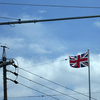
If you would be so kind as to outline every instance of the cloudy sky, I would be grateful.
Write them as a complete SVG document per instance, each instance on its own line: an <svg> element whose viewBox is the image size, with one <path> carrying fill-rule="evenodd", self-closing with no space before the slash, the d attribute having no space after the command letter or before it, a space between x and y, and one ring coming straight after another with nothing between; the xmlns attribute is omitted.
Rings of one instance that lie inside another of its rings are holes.
<svg viewBox="0 0 100 100"><path fill-rule="evenodd" d="M90 48L90 60L91 82L91 92L92 100L99 100L100 96L100 79L99 81L100 71L99 69L100 65L100 44L99 46L100 38L100 18L91 18L87 19L84 19L56 21L49 22L29 23L25 24L5 25L0 25L0 45L5 45L10 48L6 50L7 58L15 58L15 63L19 66L19 70L17 71L19 75L17 80L20 84L16 84L8 80L7 83L8 100L58 100L56 99L63 100L88 100L88 67L77 69L70 67L69 62L68 56L80 54L85 52ZM82 16L86 16L99 15L100 9L100 0L82 0L84 1L78 0L47 0L19 0L21 1L15 0L0 0L0 23L5 22L18 21L18 19L25 20L32 20L60 18L75 17ZM0 100L3 100L3 78L2 67L0 70ZM14 75L7 71L7 77L14 80L17 78ZM12 66L7 66L7 70L16 71ZM2 59L2 48L0 48L0 55ZM24 5L26 4L35 4L33 5ZM21 5L15 5L17 4L23 4ZM67 61L64 59L68 59Z"/></svg>

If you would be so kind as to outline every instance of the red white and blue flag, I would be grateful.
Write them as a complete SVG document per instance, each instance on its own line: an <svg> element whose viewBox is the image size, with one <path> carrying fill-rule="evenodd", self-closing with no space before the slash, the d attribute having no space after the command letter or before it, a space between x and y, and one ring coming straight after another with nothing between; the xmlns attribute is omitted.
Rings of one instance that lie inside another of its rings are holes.
<svg viewBox="0 0 100 100"><path fill-rule="evenodd" d="M69 56L69 58L70 66L74 68L79 68L88 66L88 53L87 52L80 55L74 56Z"/></svg>

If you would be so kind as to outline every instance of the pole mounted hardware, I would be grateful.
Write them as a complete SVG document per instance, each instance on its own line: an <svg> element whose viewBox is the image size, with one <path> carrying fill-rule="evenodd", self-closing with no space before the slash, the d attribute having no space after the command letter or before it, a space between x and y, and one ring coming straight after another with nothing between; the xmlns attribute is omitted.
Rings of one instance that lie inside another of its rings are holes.
<svg viewBox="0 0 100 100"><path fill-rule="evenodd" d="M9 60L6 58L6 55L5 48L9 49L9 48L5 46L0 46L3 47L2 61L1 59L0 63L0 68L3 68L3 79L4 87L3 85L4 91L4 99L2 100L7 100L7 72L6 74L7 71L6 66L8 65L12 65L16 68L18 68L18 67L15 63L13 59ZM16 80L12 81L15 82L17 85L17 81ZM16 75L18 74L16 73L15 73Z"/></svg>

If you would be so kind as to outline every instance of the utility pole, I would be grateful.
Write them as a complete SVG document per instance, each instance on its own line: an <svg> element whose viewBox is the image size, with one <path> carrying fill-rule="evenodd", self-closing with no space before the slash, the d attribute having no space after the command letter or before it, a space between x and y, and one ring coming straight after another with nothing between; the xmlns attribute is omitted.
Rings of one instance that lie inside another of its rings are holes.
<svg viewBox="0 0 100 100"><path fill-rule="evenodd" d="M7 82L6 69L6 55L5 48L8 48L5 46L0 46L4 48L3 49L2 59L3 63L3 76L4 88L4 100L7 100Z"/></svg>
<svg viewBox="0 0 100 100"><path fill-rule="evenodd" d="M9 60L7 60L6 55L5 48L8 48L9 50L9 48L5 46L0 46L3 47L2 61L1 59L0 63L0 68L3 67L3 83L4 95L4 99L2 100L7 100L7 81L8 77L7 79L7 72L6 74L7 71L6 66L9 65L13 65L16 69L17 67L17 65L15 65L13 59ZM15 82L16 82L16 81L15 80Z"/></svg>

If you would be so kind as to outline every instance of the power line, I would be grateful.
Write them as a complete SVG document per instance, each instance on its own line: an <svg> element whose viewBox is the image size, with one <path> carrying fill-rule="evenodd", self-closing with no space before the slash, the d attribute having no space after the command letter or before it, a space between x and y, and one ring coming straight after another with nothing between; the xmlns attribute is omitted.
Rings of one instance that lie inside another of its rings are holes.
<svg viewBox="0 0 100 100"><path fill-rule="evenodd" d="M75 17L61 18L48 19L36 20L27 20L21 21L21 18L19 21L7 22L1 22L0 25L7 25L14 24L18 24L31 23L44 22L57 21L65 20L69 20L82 19L91 18L95 18L100 17L100 15L94 15L90 16L83 16Z"/></svg>
<svg viewBox="0 0 100 100"><path fill-rule="evenodd" d="M78 100L80 100L76 98L68 95L68 94L63 93L54 89L44 85L35 81L29 79L21 75L18 76L21 76L23 78L35 83L42 86L54 91L64 95L74 99Z"/></svg>
<svg viewBox="0 0 100 100"><path fill-rule="evenodd" d="M86 80L88 79L83 77L70 72L64 69L56 67L55 65L54 67L66 72L76 76L84 79ZM46 63L35 65L35 68L37 66L41 66L42 65L54 63L55 62L46 62ZM23 55L28 56L26 57L31 57L32 59L32 56L27 55L15 50L11 49L12 50ZM57 62L64 61L69 59L68 57L67 59L63 59L58 61L54 61ZM90 81L93 82L97 84L100 84L100 83L93 80ZM25 68L29 68L34 66L30 66L28 67L23 67ZM100 50L96 50L98 51L93 51L96 52L100 51ZM92 51L91 53L93 53ZM52 66L51 64L50 66Z"/></svg>
<svg viewBox="0 0 100 100"><path fill-rule="evenodd" d="M81 78L87 80L87 78L85 78L76 74L70 72L64 69L56 67L57 66L53 66L53 67L61 70L71 74ZM34 65L36 66L34 67L43 65L47 64L54 63L52 62L48 62L46 63L40 64L38 65ZM100 84L100 83L93 80L90 81L93 82L97 84ZM65 60L66 59L57 61L55 62L65 61ZM30 66L28 67L23 67L25 68L29 68L34 66ZM50 66L52 66L51 64Z"/></svg>
<svg viewBox="0 0 100 100"><path fill-rule="evenodd" d="M86 6L70 6L58 5L46 5L34 4L27 4L15 3L4 3L0 2L0 4L8 5L12 5L25 6L36 6L49 7L55 7L68 8L89 8L96 9L100 9L100 7L96 7Z"/></svg>
<svg viewBox="0 0 100 100"><path fill-rule="evenodd" d="M69 73L79 77L88 80L85 78L72 73L66 70L57 67L54 67L57 68L61 70ZM41 66L41 65L49 64L54 62L47 62L42 64L35 65L35 68L36 66ZM23 55L30 57L32 56L26 55L26 54L23 54L20 52L19 51L15 51L16 50L10 49L25 56ZM69 59L67 58L67 59L63 59L55 62L65 61L66 60ZM24 67L24 68L30 68L31 66L30 67ZM91 80L93 82L97 83L97 82L95 82L95 81ZM100 84L99 82L98 84ZM50 65L51 66L51 65ZM33 66L32 66L33 67Z"/></svg>
<svg viewBox="0 0 100 100"><path fill-rule="evenodd" d="M17 83L23 86L33 90L46 95L47 96L48 96L54 99L59 100L59 99L47 94L40 91L32 88L26 85L19 83Z"/></svg>
<svg viewBox="0 0 100 100"><path fill-rule="evenodd" d="M7 17L4 17L0 16L0 18L9 19L15 20L19 20L19 19Z"/></svg>
<svg viewBox="0 0 100 100"><path fill-rule="evenodd" d="M33 58L32 56L25 54L13 49L9 49L11 50L21 54L25 56ZM48 62L36 65L34 66L39 66L47 64L54 63L50 61L51 62ZM54 61L57 62L64 61L68 59L66 58L64 59L62 59L58 61ZM26 66L25 68L27 68ZM29 67L28 66L28 68L29 68Z"/></svg>
<svg viewBox="0 0 100 100"><path fill-rule="evenodd" d="M21 77L27 80L35 83L42 86L54 91L64 95L74 99L78 100L78 99L69 95L62 92L61 92L49 87L37 82L25 77L21 75L18 75ZM16 75L15 71L14 73L13 71L12 73ZM86 96L88 95L83 95ZM79 94L79 93L78 92L78 94ZM94 98L93 97L93 99L94 99ZM96 100L96 99L95 98L95 100Z"/></svg>
<svg viewBox="0 0 100 100"><path fill-rule="evenodd" d="M47 62L48 63L38 64L38 65L35 65L36 68L38 66L49 64L54 62ZM64 61L68 59L62 59L63 60L55 61L56 62ZM24 67L24 68L30 68L31 66L30 67ZM32 67L33 67L33 66Z"/></svg>
<svg viewBox="0 0 100 100"><path fill-rule="evenodd" d="M76 76L81 78L87 80L87 78L85 78L76 74L73 73L61 68L59 68L55 66L54 67L66 72ZM97 84L100 84L100 83L93 80L90 81L93 82ZM50 66L52 66L51 64ZM26 67L25 66L25 68L26 68Z"/></svg>
<svg viewBox="0 0 100 100"><path fill-rule="evenodd" d="M7 97L10 98L24 98L29 97L27 98L32 97L40 97L53 96L58 96L56 95L35 95L37 96L33 95L35 96L29 95L31 96L25 96L13 97Z"/></svg>
<svg viewBox="0 0 100 100"><path fill-rule="evenodd" d="M89 96L77 91L71 89L62 85L57 83L45 78L40 76L36 74L26 70L20 67L19 68L27 72L40 78L50 82L54 84L64 88L77 93L83 95L87 97L89 97ZM92 97L91 98L96 100L98 100Z"/></svg>
<svg viewBox="0 0 100 100"><path fill-rule="evenodd" d="M69 73L79 77L87 80L86 78L79 76L68 71L57 67L54 67L60 69L61 70ZM52 62L46 62L46 63L35 65L35 67L37 66L46 65L44 64L49 64L54 63ZM15 50L11 49L12 50L16 52L26 56L30 57L32 56L27 55ZM57 62L64 61L68 59L67 57L67 59L63 59L58 61L54 61ZM25 68L29 68L34 66L29 66L31 67L23 67ZM92 81L96 83L98 82ZM100 84L99 82L98 84ZM52 65L50 65L50 66L51 66Z"/></svg>
<svg viewBox="0 0 100 100"><path fill-rule="evenodd" d="M49 95L30 95L28 96L24 96L12 97L7 97L10 98L26 98L26 97L30 98L35 97L45 97ZM62 94L51 94L53 95L50 94L49 96L60 96ZM100 92L90 92L93 93L100 93ZM71 95L78 95L76 94L68 94ZM89 93L85 93L83 94L87 94ZM0 98L2 98L1 96Z"/></svg>
<svg viewBox="0 0 100 100"><path fill-rule="evenodd" d="M19 84L30 89L43 94L50 97L54 99L59 100L59 99L52 96L40 91L28 86L16 81L9 78L6 78L11 81L12 81L16 84Z"/></svg>
<svg viewBox="0 0 100 100"><path fill-rule="evenodd" d="M87 80L87 79L78 75L74 74L70 72L61 68L59 68L54 66L54 67L59 69L61 70L64 71L76 76L80 77L80 78L83 78L83 79ZM41 65L50 64L54 62L46 62L47 63L39 64L39 65L35 65L35 68L36 66L41 66ZM15 50L16 50L10 49L16 52L21 54L30 57L32 56L27 55ZM70 58L64 59L55 62L60 62L60 61L64 61ZM100 83L92 80L90 81L98 84L100 84ZM97 52L100 51L100 50L95 51L90 53L94 53L94 52ZM30 67L24 67L24 68L30 68L31 66ZM52 65L50 65L51 67ZM34 67L32 66L32 67Z"/></svg>

